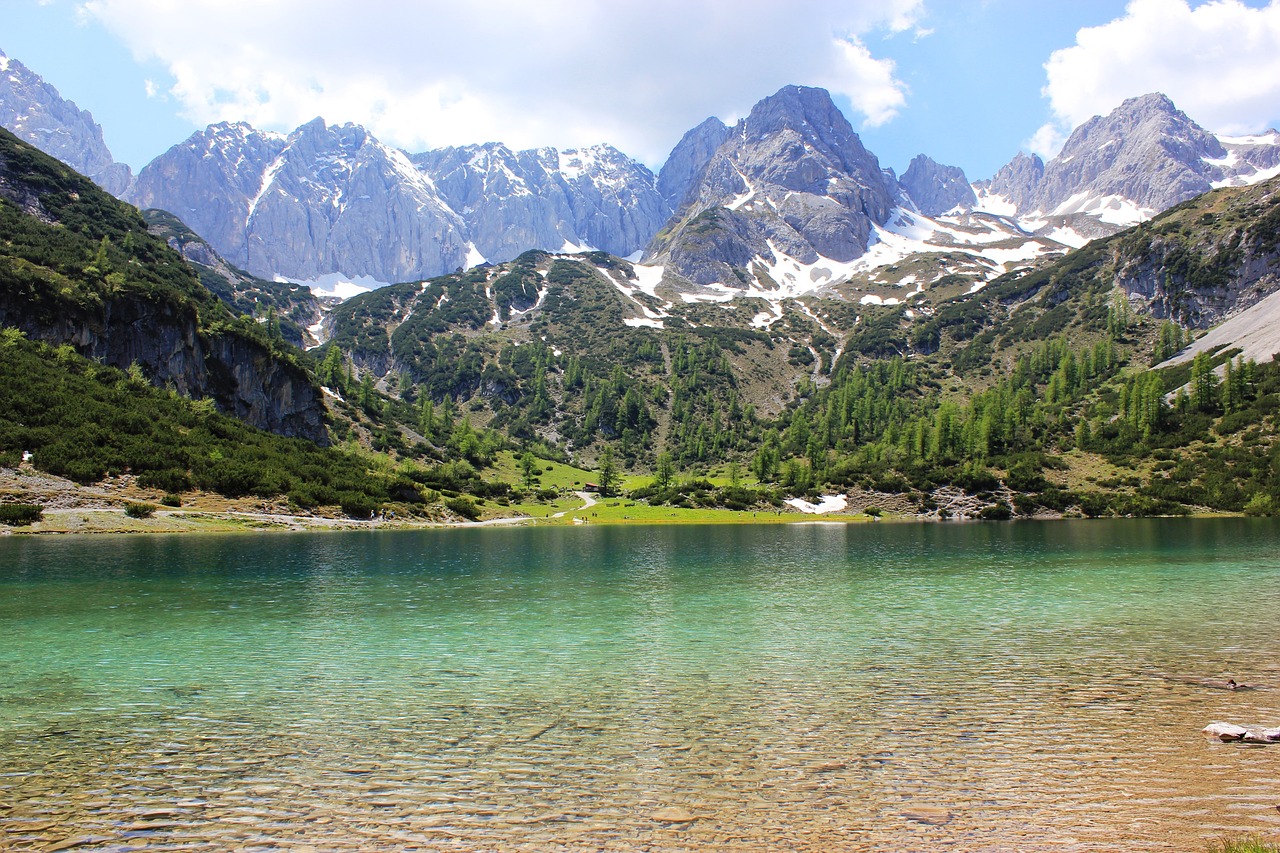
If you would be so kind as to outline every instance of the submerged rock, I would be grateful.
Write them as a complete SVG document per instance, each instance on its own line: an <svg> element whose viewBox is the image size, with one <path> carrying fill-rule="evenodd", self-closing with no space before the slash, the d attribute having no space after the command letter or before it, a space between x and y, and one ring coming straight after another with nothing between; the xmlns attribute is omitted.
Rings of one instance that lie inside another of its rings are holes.
<svg viewBox="0 0 1280 853"><path fill-rule="evenodd" d="M902 813L907 820L933 826L939 826L944 825L952 820L953 816L951 812L945 808L921 806L907 810Z"/></svg>
<svg viewBox="0 0 1280 853"><path fill-rule="evenodd" d="M699 818L682 807L673 807L660 808L650 816L652 820L668 823L675 823L677 824L694 822Z"/></svg>
<svg viewBox="0 0 1280 853"><path fill-rule="evenodd" d="M1210 738L1223 742L1238 742L1258 744L1269 744L1280 743L1280 728L1250 728L1232 723L1220 722L1214 722L1203 728L1203 733Z"/></svg>

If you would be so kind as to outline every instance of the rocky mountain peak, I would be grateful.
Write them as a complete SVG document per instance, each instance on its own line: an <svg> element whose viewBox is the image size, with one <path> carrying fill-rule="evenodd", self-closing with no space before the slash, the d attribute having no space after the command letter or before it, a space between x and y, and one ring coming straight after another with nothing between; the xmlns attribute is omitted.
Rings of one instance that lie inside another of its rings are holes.
<svg viewBox="0 0 1280 853"><path fill-rule="evenodd" d="M689 192L701 179L711 158L725 141L731 130L718 118L710 117L685 134L669 155L659 174L657 185L660 193L672 210L678 210L685 201Z"/></svg>
<svg viewBox="0 0 1280 853"><path fill-rule="evenodd" d="M10 58L0 51L0 123L20 138L62 161L115 195L124 194L133 178L128 165L115 162L104 140L102 128L88 111L79 109L74 102L62 98L58 91L18 60Z"/></svg>
<svg viewBox="0 0 1280 853"><path fill-rule="evenodd" d="M825 90L810 87L788 86L757 104L738 128L744 153L751 153L741 161L762 179L794 191L821 193L828 166L846 174L865 173L879 175L880 169L875 157L867 151L856 133Z"/></svg>
<svg viewBox="0 0 1280 853"><path fill-rule="evenodd" d="M865 253L875 227L889 218L897 189L824 90L790 85L755 105L749 115L724 135L720 146L700 165L706 142L718 135L714 123L681 141L678 173L682 179L697 176L681 203L680 212L648 253L697 283L808 290L835 279L837 269ZM758 269L754 285L738 273L742 268ZM667 187L678 187L681 182L673 177Z"/></svg>
<svg viewBox="0 0 1280 853"><path fill-rule="evenodd" d="M962 169L958 167L941 165L921 153L913 159L899 182L920 211L929 216L938 216L956 208L972 208L976 203L976 196Z"/></svg>
<svg viewBox="0 0 1280 853"><path fill-rule="evenodd" d="M563 151L548 147L515 151L498 142L427 151L410 158L466 223L466 232L479 255L494 263L509 260L530 249L575 251L588 246L624 256L641 251L671 213L657 189L655 176L649 170L611 145L601 144Z"/></svg>
<svg viewBox="0 0 1280 853"><path fill-rule="evenodd" d="M1152 93L1128 99L1106 116L1095 116L1075 129L1058 155L1037 169L1038 161L1021 153L983 188L1010 201L1020 215L1065 216L1085 214L1116 227L1133 224L1169 207L1226 183L1257 180L1280 159L1280 146L1273 144L1228 146L1193 121L1164 94Z"/></svg>

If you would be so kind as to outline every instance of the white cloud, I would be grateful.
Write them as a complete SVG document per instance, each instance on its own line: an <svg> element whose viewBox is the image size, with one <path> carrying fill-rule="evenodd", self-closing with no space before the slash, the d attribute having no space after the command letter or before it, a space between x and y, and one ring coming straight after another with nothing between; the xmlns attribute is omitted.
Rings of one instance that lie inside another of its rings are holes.
<svg viewBox="0 0 1280 853"><path fill-rule="evenodd" d="M1251 6L1237 0L1213 0L1192 5L1185 0L1130 0L1122 16L1104 25L1079 30L1074 46L1054 52L1046 64L1047 80L1044 91L1057 118L1070 128L1093 116L1106 114L1127 98L1157 91L1167 94L1189 117L1216 133L1237 133L1261 130L1280 119L1280 0Z"/></svg>
<svg viewBox="0 0 1280 853"><path fill-rule="evenodd" d="M1044 160L1049 160L1059 152L1066 140L1062 127L1052 122L1043 125L1028 139L1023 142L1023 148L1039 156Z"/></svg>
<svg viewBox="0 0 1280 853"><path fill-rule="evenodd" d="M848 98L871 126L890 120L905 103L906 91L889 59L876 59L861 38L872 33L909 33L923 14L923 0L650 0L493 0L405 2L394 0L84 0L79 8L128 44L138 60L159 60L174 78L169 90L196 124L241 118L265 129L288 130L318 115L331 122L358 121L387 142L413 150L450 144L498 140L519 148L550 144L562 148L607 141L651 164L660 164L682 133L712 113L729 118L786 84L820 85Z"/></svg>

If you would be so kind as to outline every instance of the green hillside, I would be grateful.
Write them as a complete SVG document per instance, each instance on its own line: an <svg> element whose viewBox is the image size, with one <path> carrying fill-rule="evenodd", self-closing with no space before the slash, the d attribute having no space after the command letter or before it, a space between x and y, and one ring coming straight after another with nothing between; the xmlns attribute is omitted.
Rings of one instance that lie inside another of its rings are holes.
<svg viewBox="0 0 1280 853"><path fill-rule="evenodd" d="M1269 513L1280 504L1275 414L1280 402L1278 366L1241 359L1227 346L1175 367L1153 367L1188 344L1202 328L1259 300L1274 288L1280 197L1276 183L1210 193L1136 228L980 288L939 287L904 304L866 305L833 291L780 301L700 288L596 251L572 256L530 252L509 263L381 288L336 306L325 319L330 340L308 354L292 345L317 306L298 288L253 279L226 265L178 221L158 211L143 217L31 147L0 134L0 323L4 332L0 451L7 463L30 450L37 466L82 482L127 472L156 488L287 499L297 509L344 506L352 515L393 504L405 513L478 515L480 504L556 500L536 473L550 463L569 464L654 505L775 509L787 498L847 493L855 509L994 518L1039 514L1174 514L1207 510ZM226 415L264 423L290 439L255 430Z"/></svg>

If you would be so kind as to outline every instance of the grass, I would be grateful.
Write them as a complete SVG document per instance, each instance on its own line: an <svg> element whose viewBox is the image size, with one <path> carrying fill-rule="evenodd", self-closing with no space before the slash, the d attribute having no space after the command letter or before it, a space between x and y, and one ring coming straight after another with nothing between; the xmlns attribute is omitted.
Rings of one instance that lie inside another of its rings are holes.
<svg viewBox="0 0 1280 853"><path fill-rule="evenodd" d="M1251 835L1237 838L1225 838L1213 844L1208 848L1211 853L1280 853L1280 844L1264 841L1261 837Z"/></svg>

